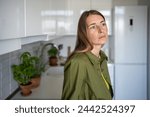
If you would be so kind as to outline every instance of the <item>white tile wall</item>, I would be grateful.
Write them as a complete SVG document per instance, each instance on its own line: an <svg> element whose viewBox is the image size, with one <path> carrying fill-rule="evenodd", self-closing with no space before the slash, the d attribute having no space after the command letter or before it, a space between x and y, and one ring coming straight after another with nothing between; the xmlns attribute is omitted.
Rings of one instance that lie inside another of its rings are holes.
<svg viewBox="0 0 150 117"><path fill-rule="evenodd" d="M6 54L0 55L0 100L6 99L9 95L13 93L18 87L18 83L13 79L13 75L11 69L11 65L14 64L18 64L19 62L19 57L22 52L27 51L32 52L30 53L35 55L37 52L37 48L39 47L40 43L41 42L35 42L37 43L26 44L28 45L23 45L21 50L19 50Z"/></svg>
<svg viewBox="0 0 150 117"><path fill-rule="evenodd" d="M2 78L1 83L2 81L2 87L1 91L2 97L1 95L2 99L6 99L4 98L8 97L6 96L10 94L10 81L9 66L9 54L4 54L6 55L2 56L1 63L2 66L1 73L2 71L1 75L2 73Z"/></svg>
<svg viewBox="0 0 150 117"><path fill-rule="evenodd" d="M18 83L13 79L13 76L11 66L9 68L10 73L9 71L10 77L10 91L11 93L15 91L18 87ZM10 65L19 63L19 59L18 58L19 56L17 52L14 52L9 54L10 61Z"/></svg>
<svg viewBox="0 0 150 117"><path fill-rule="evenodd" d="M68 35L70 36L65 36L55 39L51 40L50 42L57 44L55 45L63 44L63 49L59 52L61 52L60 55L64 57L67 57L67 51L68 53L67 49L69 45L71 47L71 51L73 51L75 47L76 40L76 36L74 35Z"/></svg>

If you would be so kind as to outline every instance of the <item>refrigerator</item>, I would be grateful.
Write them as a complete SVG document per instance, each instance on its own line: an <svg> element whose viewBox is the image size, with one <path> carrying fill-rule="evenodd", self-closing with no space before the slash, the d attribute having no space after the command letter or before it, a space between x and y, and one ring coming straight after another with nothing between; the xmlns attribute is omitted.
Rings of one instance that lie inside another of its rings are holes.
<svg viewBox="0 0 150 117"><path fill-rule="evenodd" d="M113 97L117 100L146 100L147 98L147 7L145 6L116 6L114 9L114 53L115 77L115 91L114 89L115 97Z"/></svg>

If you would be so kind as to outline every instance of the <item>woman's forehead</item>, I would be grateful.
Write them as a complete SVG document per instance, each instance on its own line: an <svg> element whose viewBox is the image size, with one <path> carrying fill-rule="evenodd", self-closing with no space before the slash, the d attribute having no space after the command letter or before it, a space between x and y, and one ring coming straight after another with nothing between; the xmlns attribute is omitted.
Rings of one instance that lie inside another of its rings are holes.
<svg viewBox="0 0 150 117"><path fill-rule="evenodd" d="M104 18L100 15L89 15L86 20L87 25L91 24L92 23L96 23L104 21Z"/></svg>

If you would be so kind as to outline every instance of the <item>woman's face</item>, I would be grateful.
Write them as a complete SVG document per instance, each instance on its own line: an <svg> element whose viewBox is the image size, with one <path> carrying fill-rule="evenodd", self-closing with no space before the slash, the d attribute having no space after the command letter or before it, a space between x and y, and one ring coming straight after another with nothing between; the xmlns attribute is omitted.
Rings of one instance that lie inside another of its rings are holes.
<svg viewBox="0 0 150 117"><path fill-rule="evenodd" d="M86 25L86 27L87 37L94 47L94 45L100 45L101 45L101 46L105 44L107 40L108 36L108 31L106 23L102 16L98 15L89 15L86 20L87 27Z"/></svg>

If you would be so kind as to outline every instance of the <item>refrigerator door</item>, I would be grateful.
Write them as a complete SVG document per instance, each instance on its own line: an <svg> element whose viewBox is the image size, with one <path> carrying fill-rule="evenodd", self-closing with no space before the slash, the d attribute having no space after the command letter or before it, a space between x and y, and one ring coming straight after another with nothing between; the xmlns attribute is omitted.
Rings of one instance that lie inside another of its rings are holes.
<svg viewBox="0 0 150 117"><path fill-rule="evenodd" d="M127 6L125 7L115 7L114 13L115 29L114 28L115 38L114 37L115 42L115 63L146 63L147 59L147 7L145 6Z"/></svg>
<svg viewBox="0 0 150 117"><path fill-rule="evenodd" d="M114 64L108 64L108 67L110 78L113 90L114 90Z"/></svg>
<svg viewBox="0 0 150 117"><path fill-rule="evenodd" d="M147 81L146 76L147 78L147 71L146 73L147 68L146 65L115 65L115 99L118 100L143 100L147 99Z"/></svg>

